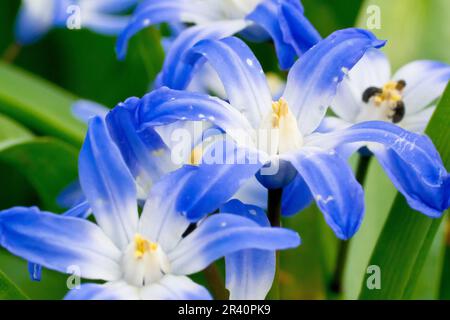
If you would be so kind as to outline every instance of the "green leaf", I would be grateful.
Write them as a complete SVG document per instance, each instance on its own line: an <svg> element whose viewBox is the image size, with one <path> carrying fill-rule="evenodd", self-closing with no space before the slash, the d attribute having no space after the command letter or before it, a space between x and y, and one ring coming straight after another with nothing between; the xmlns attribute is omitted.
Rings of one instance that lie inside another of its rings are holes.
<svg viewBox="0 0 450 320"><path fill-rule="evenodd" d="M80 146L84 138L85 129L85 125L78 121L71 113L71 105L76 99L75 97L52 84L47 82L32 75L13 66L0 62L0 112L14 119L41 134L57 137L76 146Z"/></svg>
<svg viewBox="0 0 450 320"><path fill-rule="evenodd" d="M1 270L0 273L0 300L24 300L28 299L26 295L5 275Z"/></svg>
<svg viewBox="0 0 450 320"><path fill-rule="evenodd" d="M20 140L6 140L0 144L0 161L13 167L26 178L37 192L41 200L42 207L47 210L60 210L54 201L63 188L76 179L77 173L77 150L73 147L61 141L51 138L29 138Z"/></svg>
<svg viewBox="0 0 450 320"><path fill-rule="evenodd" d="M302 244L297 248L290 250L284 250L280 252L280 278L281 298L290 300L294 299L309 300L325 299L327 296L328 286L331 279L337 252L337 239L329 227L325 222L322 214L316 205L312 205L295 216L283 219L283 227L295 230L299 233L302 239Z"/></svg>
<svg viewBox="0 0 450 320"><path fill-rule="evenodd" d="M381 39L388 40L385 50L389 57L394 68L396 69L408 62L420 59L433 59L445 62L450 64L450 53L445 44L450 43L450 19L448 19L448 13L450 10L450 1L446 0L398 0L394 1L390 0L367 0L362 6L357 25L363 28L367 28L367 23L368 19L371 15L367 13L368 6L375 5L380 8L381 18L381 29L375 29L371 30Z"/></svg>
<svg viewBox="0 0 450 320"><path fill-rule="evenodd" d="M366 285L366 281L363 281L360 299L394 299L411 298L423 267L440 226L444 218L432 219L409 208L403 196L398 193L371 258L369 265L378 265L381 269L382 282L380 290L370 290ZM441 156L445 166L450 167L450 130L448 123L450 123L450 85L445 92L431 120L426 132L433 141Z"/></svg>

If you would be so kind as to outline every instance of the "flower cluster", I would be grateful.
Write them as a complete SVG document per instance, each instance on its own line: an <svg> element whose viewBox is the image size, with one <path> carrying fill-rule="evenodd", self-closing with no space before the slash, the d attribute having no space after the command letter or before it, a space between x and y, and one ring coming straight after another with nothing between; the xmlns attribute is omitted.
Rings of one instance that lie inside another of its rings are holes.
<svg viewBox="0 0 450 320"><path fill-rule="evenodd" d="M164 23L170 28L170 37L165 39L166 61L150 92L141 98L132 97L109 110L89 102L78 102L73 110L88 123L88 130L79 158L79 181L65 191L60 200L69 210L60 215L33 208L15 207L0 213L0 246L31 262L32 278L39 278L41 266L67 274L72 266L79 266L83 279L100 280L104 283L86 283L68 293L66 299L210 299L211 295L206 288L192 281L188 276L203 270L220 258L225 258L226 285L232 299L264 299L271 288L276 269L276 251L297 247L301 241L296 231L280 228L280 215L290 216L301 211L314 201L337 237L344 240L351 238L359 229L364 215L364 191L347 160L355 152L376 157L397 189L402 193L412 208L432 218L440 217L450 205L450 176L432 142L423 132L450 77L450 67L439 62L421 61L408 64L391 77L389 62L380 50L386 43L368 31L354 28L338 30L323 40L306 17L300 2L295 0L209 0L79 1L24 0L18 19L17 37L24 45L35 40L52 26L59 26L65 21L68 5L79 5L85 13L84 26L100 32L119 32L116 50L120 59L125 56L129 39L143 28ZM273 41L280 68L289 71L283 92L274 97L265 71L245 41ZM136 5L131 17L117 15ZM222 94L211 93L211 86L223 88Z"/></svg>

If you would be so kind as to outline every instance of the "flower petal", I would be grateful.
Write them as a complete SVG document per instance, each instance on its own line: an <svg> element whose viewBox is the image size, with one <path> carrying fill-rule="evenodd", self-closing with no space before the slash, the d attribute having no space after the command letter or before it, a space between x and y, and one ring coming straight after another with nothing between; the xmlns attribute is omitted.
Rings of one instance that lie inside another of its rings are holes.
<svg viewBox="0 0 450 320"><path fill-rule="evenodd" d="M269 87L263 70L259 62L250 49L243 41L234 37L219 40L205 40L196 45L190 52L188 59L196 61L199 55L207 59L210 65L215 69L223 84L229 101L231 105L246 116L254 128L258 128L261 120L270 111L272 99Z"/></svg>
<svg viewBox="0 0 450 320"><path fill-rule="evenodd" d="M405 80L407 85L406 85L403 98L406 108L406 114L408 115L413 114L425 108L442 95L446 86L450 79L450 66L446 64L434 61L424 60L409 63L400 69L394 76L394 80Z"/></svg>
<svg viewBox="0 0 450 320"><path fill-rule="evenodd" d="M75 288L69 291L67 295L63 298L66 300L135 300L139 299L138 288L131 286L124 282L120 281L118 282L110 282L103 284L98 284L90 283L82 284L79 288Z"/></svg>
<svg viewBox="0 0 450 320"><path fill-rule="evenodd" d="M203 163L197 166L192 175L187 179L184 187L180 191L176 204L178 211L183 213L191 222L196 222L208 214L213 212L234 195L244 183L253 177L258 170L262 167L262 163L258 159L258 154L252 154L249 149L241 148L237 147L234 143L228 143L224 146L222 141L219 141L206 150L203 156ZM219 163L210 163L208 159L214 159L212 155L223 154L224 158L220 159Z"/></svg>
<svg viewBox="0 0 450 320"><path fill-rule="evenodd" d="M186 53L200 41L208 39L219 39L233 35L246 27L247 23L242 20L234 20L230 21L222 21L195 26L187 29L180 34L175 40L171 46L169 51L166 56L163 68L158 78L156 88L164 86L174 89L182 90L186 89L195 72L201 65L200 61L196 61L200 56L186 64Z"/></svg>
<svg viewBox="0 0 450 320"><path fill-rule="evenodd" d="M87 100L77 100L72 106L72 114L78 119L88 124L89 119L95 116L105 117L109 110L109 109L97 103Z"/></svg>
<svg viewBox="0 0 450 320"><path fill-rule="evenodd" d="M157 283L146 287L141 290L141 298L145 300L211 300L212 298L210 294L206 288L194 282L189 278L185 276L166 275Z"/></svg>
<svg viewBox="0 0 450 320"><path fill-rule="evenodd" d="M50 269L69 274L71 267L78 267L81 273L81 277L90 279L115 280L121 276L119 263L121 255L120 251L102 231L94 224L86 220L72 217L63 216L45 212L41 212L36 208L27 208L18 207L0 212L0 245L12 253L23 258Z"/></svg>
<svg viewBox="0 0 450 320"><path fill-rule="evenodd" d="M254 249L249 249L233 253L225 257L226 269L226 287L230 292L230 300L264 300L267 294L272 286L276 268L275 264L276 262L275 251ZM252 220L264 227L270 226L266 213L261 209L257 207L244 204L237 200L232 200L220 208L221 212L229 212Z"/></svg>
<svg viewBox="0 0 450 320"><path fill-rule="evenodd" d="M81 186L86 197L94 213L96 220L99 225L111 239L113 239L117 246L122 249L132 240L138 224L136 185L122 157L118 148L113 142L107 130L106 125L103 118L98 117L94 117L90 121L86 139L81 150L79 160L79 177Z"/></svg>
<svg viewBox="0 0 450 320"><path fill-rule="evenodd" d="M287 69L291 67L295 60L296 54L293 47L284 40L282 30L280 26L280 18L278 10L279 6L276 1L262 1L253 12L249 14L246 18L265 30L273 40L275 45L279 62L282 69Z"/></svg>
<svg viewBox="0 0 450 320"><path fill-rule="evenodd" d="M352 68L339 85L335 96L331 106L332 110L342 119L350 122L354 122L361 111L363 102L362 97L365 90L370 87L376 87L380 88L390 80L391 74L391 70L389 61L384 53L376 49L369 49L357 64Z"/></svg>
<svg viewBox="0 0 450 320"><path fill-rule="evenodd" d="M412 208L432 217L440 216L448 207L450 176L445 168L439 155L432 142L427 136L410 132L390 123L379 121L372 121L358 124L346 129L323 135L320 139L316 139L315 144L324 147L332 148L336 146L360 142L370 143L369 148L374 152L395 186L406 198Z"/></svg>
<svg viewBox="0 0 450 320"><path fill-rule="evenodd" d="M281 1L279 8L279 19L284 38L284 40L293 46L298 56L300 56L306 52L312 47L318 43L322 38L319 33L314 27L310 21L305 17L303 8L299 2L293 1Z"/></svg>
<svg viewBox="0 0 450 320"><path fill-rule="evenodd" d="M136 119L136 115L140 100L136 98L131 98L115 107L108 115L106 120L111 136L120 150L123 158L137 182L139 189L139 198L146 198L150 189L152 184L160 179L162 175L176 169L176 165L171 160L170 151L154 128L147 128L143 130L139 129L140 124Z"/></svg>
<svg viewBox="0 0 450 320"><path fill-rule="evenodd" d="M29 45L34 43L41 39L41 37L47 33L54 24L54 12L55 8L54 1L50 0L39 1L33 0L27 0L23 1L17 17L15 28L15 33L16 41L22 45Z"/></svg>
<svg viewBox="0 0 450 320"><path fill-rule="evenodd" d="M281 210L283 216L291 216L298 213L310 205L313 199L311 192L308 186L303 178L298 174L291 183L283 189L282 202L282 212Z"/></svg>
<svg viewBox="0 0 450 320"><path fill-rule="evenodd" d="M143 102L140 108L141 127L150 127L166 125L179 121L207 121L212 123L232 136L237 141L250 141L253 139L247 136L249 133L253 133L253 129L244 116L237 110L224 101L204 94L172 90L164 87L154 91L143 98Z"/></svg>
<svg viewBox="0 0 450 320"><path fill-rule="evenodd" d="M305 135L309 134L317 128L325 115L327 109L335 95L337 87L344 77L345 74L358 62L368 49L375 47L376 48L383 46L386 43L377 39L371 32L360 29L351 28L337 31L325 39L321 41L302 56L294 65L289 73L287 85L283 96L288 103L293 113L297 118L301 132Z"/></svg>
<svg viewBox="0 0 450 320"><path fill-rule="evenodd" d="M194 173L196 167L186 166L165 176L157 183L152 188L150 194L145 204L140 220L140 232L153 241L161 244L165 252L172 250L179 242L190 223L176 208L176 203L180 193L185 188L186 182Z"/></svg>
<svg viewBox="0 0 450 320"><path fill-rule="evenodd" d="M286 229L278 228L262 227L249 219L230 214L223 213L211 216L205 219L195 230L182 240L178 246L171 252L168 255L172 268L172 273L182 275L195 273L204 269L210 264L221 257L246 249L278 250L290 248L298 246L300 243L299 235L294 232Z"/></svg>
<svg viewBox="0 0 450 320"><path fill-rule="evenodd" d="M349 165L333 151L325 151L319 148L303 147L299 153L284 156L285 159L290 161L307 184L318 206L323 213L326 221L340 239L348 239L352 237L360 227L364 213L364 194L361 185L357 182Z"/></svg>
<svg viewBox="0 0 450 320"><path fill-rule="evenodd" d="M432 106L424 109L414 114L406 115L404 119L399 123L399 125L409 131L417 133L423 133L425 130L437 106Z"/></svg>
<svg viewBox="0 0 450 320"><path fill-rule="evenodd" d="M116 51L119 59L125 58L126 53L129 40L137 33L143 29L152 25L159 24L165 22L171 23L174 22L180 22L195 23L208 21L207 17L208 13L202 12L199 7L186 0L169 1L165 0L148 0L141 3L135 11L130 22L119 37L116 47Z"/></svg>

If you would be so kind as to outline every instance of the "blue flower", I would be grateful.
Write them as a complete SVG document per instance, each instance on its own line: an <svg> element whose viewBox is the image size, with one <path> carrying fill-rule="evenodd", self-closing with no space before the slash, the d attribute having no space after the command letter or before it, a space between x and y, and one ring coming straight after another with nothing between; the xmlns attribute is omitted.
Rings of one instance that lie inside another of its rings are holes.
<svg viewBox="0 0 450 320"><path fill-rule="evenodd" d="M411 154L409 160L406 155L407 150L399 154L393 151L390 143L384 146L379 144L369 143L356 143L341 150L348 155L362 147L368 148L376 157L396 187L406 198L411 207L431 217L438 217L449 207L450 187L450 178L439 156L434 148L428 146L432 145L426 136L420 135L426 127L435 109L435 103L442 94L450 78L450 66L443 63L432 61L416 61L408 64L400 69L391 77L391 69L388 59L380 50L370 50L348 74L338 88L337 94L331 105L333 110L338 117L327 117L321 127L322 132L348 127L354 124L360 124L353 127L355 132L368 129L368 125L363 122L377 120L395 124L403 128L420 134L418 135L404 133L396 138L392 142L407 149L422 148L427 157L418 157ZM378 123L379 128L386 126Z"/></svg>
<svg viewBox="0 0 450 320"><path fill-rule="evenodd" d="M186 276L200 271L220 257L232 255L243 250L267 250L271 251L299 246L299 238L296 233L285 229L260 226L258 218L250 219L244 216L242 212L229 207L222 213L211 216L201 221L191 233L185 234L191 223L175 208L176 199L185 187L185 183L195 171L197 167L187 166L167 176L155 185L140 215L138 213L135 184L118 149L110 137L103 118L96 117L91 120L86 140L81 151L79 161L79 173L81 186L97 223L67 215L58 215L32 208L14 208L0 212L0 245L14 254L54 270L65 273L78 269L82 278L106 281L102 284L86 283L68 293L65 299L209 299L210 295L205 288L195 283ZM243 283L236 274L233 282ZM258 212L252 210L249 214L258 216Z"/></svg>
<svg viewBox="0 0 450 320"><path fill-rule="evenodd" d="M170 48L162 71L157 82L157 86L167 86L174 89L185 89L186 79L178 79L183 73L182 69L190 67L179 63L186 51L202 39L220 39L241 32L247 39L259 41L271 38L274 42L281 68L288 69L294 62L296 57L302 54L321 39L319 34L305 17L303 8L299 1L289 0L252 0L248 1L228 0L211 0L201 1L179 0L146 0L139 5L134 14L132 20L119 38L117 45L117 52L120 59L125 57L129 39L135 34L146 27L164 22L175 23L186 23L195 25L181 32Z"/></svg>
<svg viewBox="0 0 450 320"><path fill-rule="evenodd" d="M22 4L17 18L15 30L16 38L17 42L22 45L30 45L40 40L47 32L56 27L58 28L65 27L70 16L80 14L81 27L85 27L101 34L112 35L118 34L127 25L129 18L118 14L130 8L136 4L138 0L98 0L94 1L90 0L22 0Z"/></svg>
<svg viewBox="0 0 450 320"><path fill-rule="evenodd" d="M209 203L212 197L228 199L247 181L255 175L262 184L269 189L286 187L286 197L290 197L292 187L299 200L286 202L296 208L288 207L287 212L297 211L310 202L312 195L325 215L326 219L340 238L350 238L359 227L364 209L362 191L347 163L329 148L322 148L314 144L316 136L313 132L322 120L333 97L337 86L347 71L352 68L369 48L383 46L384 42L377 39L369 32L357 29L349 29L336 32L304 54L290 71L283 98L273 103L263 70L251 51L243 42L235 38L202 41L189 52L188 61L193 65L209 62L217 72L226 90L229 103L203 94L172 90L163 88L148 95L140 106L139 118L143 127L161 126L182 121L209 121L233 138L237 145L230 153L247 154L246 160L256 157L258 162L238 160L239 165L199 165L199 171L210 181L206 187L215 190L208 198L201 196L206 191L192 179L183 201L179 201L178 205L184 208L188 217L194 220L214 209ZM267 167L279 167L277 174L261 174ZM270 143L258 135L261 131L267 133L266 137L275 134L275 139Z"/></svg>

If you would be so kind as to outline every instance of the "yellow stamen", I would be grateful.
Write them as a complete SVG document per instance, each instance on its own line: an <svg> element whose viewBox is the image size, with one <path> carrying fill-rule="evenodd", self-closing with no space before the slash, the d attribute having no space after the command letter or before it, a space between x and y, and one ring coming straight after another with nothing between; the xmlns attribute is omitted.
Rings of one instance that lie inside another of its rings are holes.
<svg viewBox="0 0 450 320"><path fill-rule="evenodd" d="M134 239L135 245L135 256L137 259L141 259L145 254L147 252L153 252L157 251L158 247L158 244L153 242L148 241L139 234L137 234Z"/></svg>
<svg viewBox="0 0 450 320"><path fill-rule="evenodd" d="M380 106L383 102L394 103L394 104L402 100L402 88L397 81L390 81L384 85L382 89L382 92L374 97L374 100L375 106Z"/></svg>
<svg viewBox="0 0 450 320"><path fill-rule="evenodd" d="M200 144L193 149L190 155L188 162L188 164L192 165L196 165L196 166L200 164L203 154L203 148L202 144Z"/></svg>
<svg viewBox="0 0 450 320"><path fill-rule="evenodd" d="M275 102L272 102L273 120L272 122L273 128L279 128L280 124L280 119L285 116L289 113L289 109L287 101L285 99L281 98L281 99Z"/></svg>

